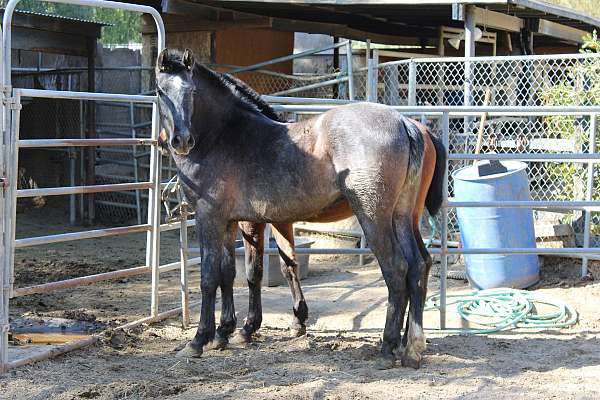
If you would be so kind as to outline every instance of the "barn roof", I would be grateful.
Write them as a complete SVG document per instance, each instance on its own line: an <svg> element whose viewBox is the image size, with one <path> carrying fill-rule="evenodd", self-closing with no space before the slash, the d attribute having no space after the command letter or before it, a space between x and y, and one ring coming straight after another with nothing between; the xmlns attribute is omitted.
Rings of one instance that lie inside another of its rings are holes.
<svg viewBox="0 0 600 400"><path fill-rule="evenodd" d="M414 35L414 28L428 29L441 25L451 25L456 22L452 12L455 5L474 5L490 11L525 19L542 19L562 24L571 27L588 31L600 27L600 19L582 12L536 0L242 0L193 0L193 2L244 12L275 17L337 23L347 23L358 28L377 31L379 27L392 28L387 24L400 24L405 27L404 31L411 31Z"/></svg>
<svg viewBox="0 0 600 400"><path fill-rule="evenodd" d="M109 24L74 18L64 17L19 10L14 13L12 24L12 48L16 49L82 56L88 56L90 49L90 43L94 43L101 35L101 28ZM0 8L0 19L4 14L5 10Z"/></svg>

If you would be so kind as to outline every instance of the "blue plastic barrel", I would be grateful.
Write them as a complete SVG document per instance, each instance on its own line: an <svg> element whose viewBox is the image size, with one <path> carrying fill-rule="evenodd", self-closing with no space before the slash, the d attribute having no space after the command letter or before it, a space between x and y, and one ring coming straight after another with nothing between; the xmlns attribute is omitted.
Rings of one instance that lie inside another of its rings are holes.
<svg viewBox="0 0 600 400"><path fill-rule="evenodd" d="M472 208L458 207L457 212L463 248L536 248L532 209L523 208ZM471 166L457 170L452 174L454 181L454 196L457 201L474 201L531 200L531 197L525 163L514 161L503 161L502 163L509 171L480 177L477 166ZM487 255L465 255L466 272L470 283L475 289L484 289L500 287L525 288L539 281L539 267L537 255Z"/></svg>

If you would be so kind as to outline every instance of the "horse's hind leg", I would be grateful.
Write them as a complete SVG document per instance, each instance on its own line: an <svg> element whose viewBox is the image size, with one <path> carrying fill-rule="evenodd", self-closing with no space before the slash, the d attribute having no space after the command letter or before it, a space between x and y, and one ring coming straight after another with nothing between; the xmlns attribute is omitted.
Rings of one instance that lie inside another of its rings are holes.
<svg viewBox="0 0 600 400"><path fill-rule="evenodd" d="M382 358L379 362L378 368L390 368L394 366L397 350L401 345L401 328L406 306L406 276L408 269L408 262L395 238L391 214L373 220L357 213L358 218L370 246L379 263L385 281L388 289L388 304L381 353Z"/></svg>
<svg viewBox="0 0 600 400"><path fill-rule="evenodd" d="M401 328L404 317L408 263L401 246L396 238L393 216L393 211L401 189L393 183L404 181L403 177L390 177L390 182L372 187L373 183L371 179L363 180L363 174L357 174L355 178L348 176L346 180L346 186L343 191L351 206L362 228L368 243L378 261L388 289L388 301L386 319L381 350L381 358L378 362L378 368L392 368L395 363L395 353L401 344ZM399 166L398 171L402 170Z"/></svg>
<svg viewBox="0 0 600 400"><path fill-rule="evenodd" d="M415 220L417 221L413 221L413 230L417 244L419 248L422 257L425 263L425 266L422 279L420 283L422 287L423 297L423 301L426 301L427 295L427 290L429 274L433 263L433 261L425 245L421 236L419 224L419 220ZM403 347L406 348L408 341L408 335L410 324L410 315L406 320L406 322L402 343ZM407 297L408 299L408 292Z"/></svg>
<svg viewBox="0 0 600 400"><path fill-rule="evenodd" d="M294 244L293 224L273 224L273 233L275 237L281 259L281 270L288 283L292 293L294 317L291 326L293 336L302 336L306 331L305 323L308 316L308 310L300 284L298 266L296 259Z"/></svg>
<svg viewBox="0 0 600 400"><path fill-rule="evenodd" d="M260 328L262 321L261 288L263 273L264 235L265 223L260 223L240 222L239 226L242 231L245 249L245 261L246 273L249 291L249 297L248 314L244 321L244 325L232 341L239 343L247 343L251 341L251 336Z"/></svg>
<svg viewBox="0 0 600 400"><path fill-rule="evenodd" d="M406 280L408 289L408 297L410 298L409 313L402 343L401 349L405 348L401 360L403 365L415 368L419 368L422 360L422 354L426 347L425 338L423 331L423 310L426 292L427 280L429 269L431 265L431 259L424 246L419 232L414 230L413 222L408 216L397 215L394 219L396 227L397 238L401 244L403 251L407 258L409 267Z"/></svg>

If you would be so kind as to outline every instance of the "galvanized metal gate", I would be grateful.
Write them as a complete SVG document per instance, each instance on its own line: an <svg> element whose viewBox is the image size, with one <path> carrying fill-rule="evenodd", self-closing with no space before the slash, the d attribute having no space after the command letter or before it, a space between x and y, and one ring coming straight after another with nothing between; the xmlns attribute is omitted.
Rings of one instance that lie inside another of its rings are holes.
<svg viewBox="0 0 600 400"><path fill-rule="evenodd" d="M158 123L157 97L133 95L11 88L11 25L13 13L20 0L10 0L4 11L0 77L2 84L0 109L2 125L0 132L2 147L0 154L0 176L2 184L0 199L0 209L2 213L2 240L0 244L0 284L2 288L0 303L0 372L50 356L48 352L8 362L8 304L10 298L85 284L118 276L114 273L101 276L78 278L25 288L14 288L14 255L17 248L75 240L95 238L138 232L147 232L146 265L139 268L139 272L152 271L152 296L150 316L139 323L159 318L158 305L159 255L160 221L160 156L157 145ZM17 190L19 148L128 146L149 146L151 150L151 172L149 181L125 184L70 187L60 187ZM43 98L90 101L127 102L152 105L152 139L42 139L19 140L19 129L21 102L23 98ZM148 219L145 224L19 239L15 240L16 208L17 199L38 196L50 196L128 190L147 189L149 193ZM126 10L151 14L157 26L159 52L165 46L165 30L160 14L152 7L97 0L47 0L51 2ZM51 352L55 354L80 347L95 341L95 336L81 341L71 343Z"/></svg>

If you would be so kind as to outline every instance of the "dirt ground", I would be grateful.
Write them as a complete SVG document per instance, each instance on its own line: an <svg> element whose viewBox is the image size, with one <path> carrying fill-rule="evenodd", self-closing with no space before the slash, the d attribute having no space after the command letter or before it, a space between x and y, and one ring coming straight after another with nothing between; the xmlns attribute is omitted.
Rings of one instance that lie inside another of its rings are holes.
<svg viewBox="0 0 600 400"><path fill-rule="evenodd" d="M173 398L182 399L290 399L487 398L600 399L600 311L597 306L600 295L600 282L576 279L578 268L570 261L555 259L544 260L543 281L535 287L540 293L571 303L580 313L580 323L569 329L535 332L515 331L483 336L444 335L428 332L428 347L422 369L417 371L401 367L382 371L374 368L385 318L386 288L376 263L360 267L353 257L312 257L311 274L303 283L310 314L307 336L292 339L286 330L291 317L289 290L285 287L263 288L264 323L256 342L248 346L208 352L201 359L181 360L174 357L175 349L193 336L195 326L183 331L177 319L105 336L101 343L51 360L16 369L0 378L0 399L72 399L85 398L108 399ZM63 317L97 321L112 326L147 315L149 306L149 279L147 275L42 295L30 296L11 300L11 316ZM137 266L143 264L145 235L128 236L34 248L17 253L15 271L18 286ZM20 219L19 234L47 234L47 223L58 231L73 229L63 222L65 215L48 218L41 209ZM178 306L178 276L164 273L161 282L161 311ZM177 235L170 233L163 236L163 262L173 261L177 254ZM236 309L240 326L247 307L247 289L236 288ZM465 282L449 280L451 293L467 289ZM426 312L426 327L438 325L438 313ZM192 273L192 300L198 300L198 275ZM430 277L431 291L438 289L438 278ZM458 326L457 317L449 316L450 324ZM13 357L20 349L14 346L11 350ZM196 307L192 312L195 321L199 311Z"/></svg>

